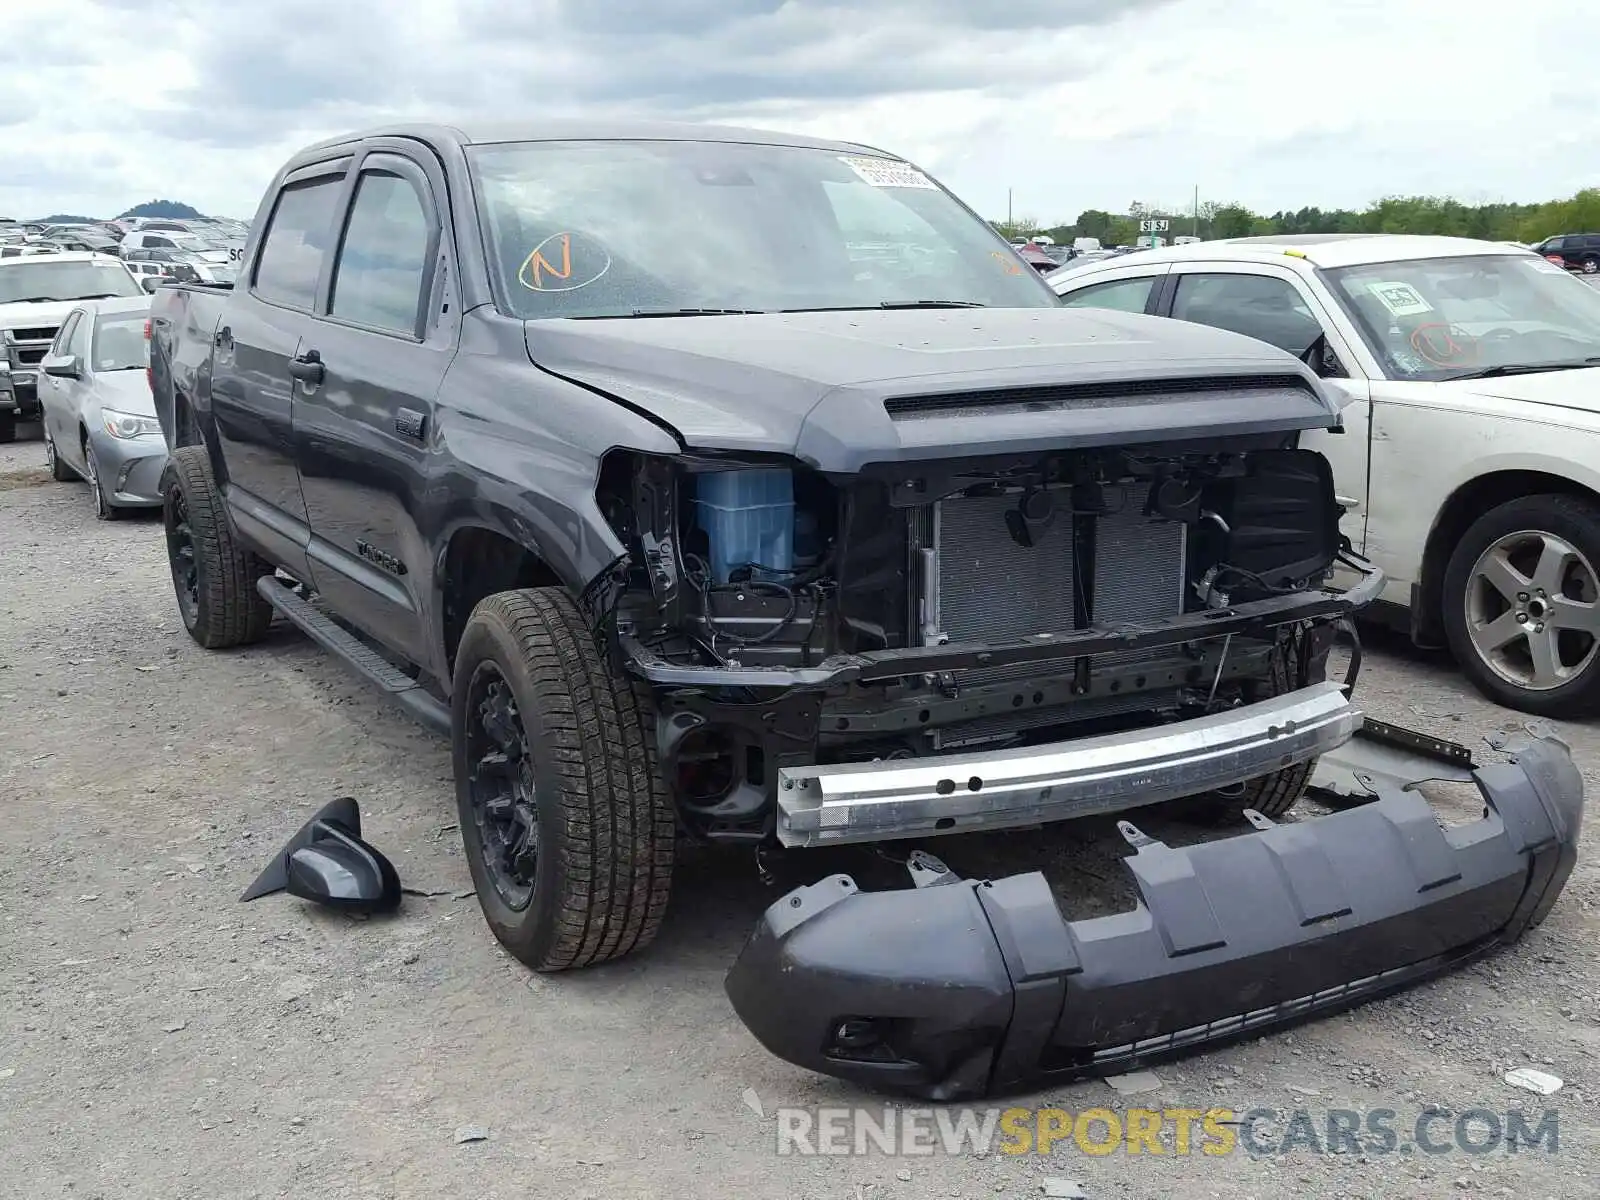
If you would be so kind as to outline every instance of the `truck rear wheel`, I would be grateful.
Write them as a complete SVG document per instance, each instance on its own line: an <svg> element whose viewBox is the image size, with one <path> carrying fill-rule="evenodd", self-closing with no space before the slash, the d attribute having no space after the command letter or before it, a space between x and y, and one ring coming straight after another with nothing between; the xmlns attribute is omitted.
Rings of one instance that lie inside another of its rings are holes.
<svg viewBox="0 0 1600 1200"><path fill-rule="evenodd" d="M163 517L170 566L181 617L191 637L205 649L219 649L256 642L265 635L272 619L272 608L256 591L256 579L272 571L270 565L236 545L204 446L184 446L172 452L162 475Z"/></svg>
<svg viewBox="0 0 1600 1200"><path fill-rule="evenodd" d="M468 620L457 651L452 692L453 757L461 833L480 905L495 936L515 957L538 972L553 972L606 962L643 948L655 938L668 902L676 828L671 802L657 769L653 723L631 681L616 672L597 649L587 620L561 589L537 588L496 594L481 601Z"/></svg>

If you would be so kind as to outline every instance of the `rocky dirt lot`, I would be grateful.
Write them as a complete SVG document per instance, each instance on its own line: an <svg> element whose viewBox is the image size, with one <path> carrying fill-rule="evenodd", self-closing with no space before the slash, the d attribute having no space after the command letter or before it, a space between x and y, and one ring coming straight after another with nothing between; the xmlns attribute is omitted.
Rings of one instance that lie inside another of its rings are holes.
<svg viewBox="0 0 1600 1200"><path fill-rule="evenodd" d="M82 485L50 483L32 437L0 451L0 1149L0 1195L27 1198L419 1197L772 1198L1025 1197L1082 1191L1090 1197L1589 1197L1600 1193L1600 881L1592 820L1577 872L1548 922L1514 951L1401 997L1289 1033L1157 1068L1160 1091L1126 1098L1097 1081L1020 1099L1074 1110L1141 1105L1280 1109L1279 1133L1297 1110L1394 1108L1402 1131L1421 1108L1559 1110L1559 1152L1249 1156L1086 1156L1066 1141L1052 1155L828 1158L775 1155L775 1124L752 1109L789 1105L883 1103L773 1060L745 1033L722 994L722 975L771 892L746 854L702 857L683 873L666 931L650 953L618 965L565 977L535 978L499 950L480 918L458 842L446 749L290 630L242 653L204 654L181 632L155 520L95 523ZM241 906L236 896L315 806L343 793L359 798L368 835L395 860L412 894L396 919L361 922L312 910L283 896ZM1370 649L1358 694L1372 714L1473 744L1519 720L1472 695L1447 665L1390 648ZM992 870L1028 870L1042 844L1071 891L1124 851L1107 824L1003 847L937 847L953 863L981 857ZM1548 1102L1504 1084L1504 1071L1527 1064L1561 1076L1566 1086ZM1592 787L1600 780L1600 744L1590 727L1565 727ZM462 1126L479 1126L488 1139L457 1144Z"/></svg>

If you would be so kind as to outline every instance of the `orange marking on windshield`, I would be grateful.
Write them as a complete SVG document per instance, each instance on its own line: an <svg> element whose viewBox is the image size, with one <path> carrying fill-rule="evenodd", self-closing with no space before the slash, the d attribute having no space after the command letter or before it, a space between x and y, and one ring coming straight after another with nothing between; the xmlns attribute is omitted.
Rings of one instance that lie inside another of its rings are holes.
<svg viewBox="0 0 1600 1200"><path fill-rule="evenodd" d="M990 254L1003 266L1008 274L1019 276L1022 272L1022 263L1009 258L1004 252L994 251Z"/></svg>
<svg viewBox="0 0 1600 1200"><path fill-rule="evenodd" d="M532 284L528 285L537 290L543 287L545 274L559 280L566 280L570 278L572 270L571 243L571 234L564 233L556 235L561 247L561 264L559 268L550 263L545 256L544 250L550 239L543 243L528 256L520 273L527 274L531 271Z"/></svg>

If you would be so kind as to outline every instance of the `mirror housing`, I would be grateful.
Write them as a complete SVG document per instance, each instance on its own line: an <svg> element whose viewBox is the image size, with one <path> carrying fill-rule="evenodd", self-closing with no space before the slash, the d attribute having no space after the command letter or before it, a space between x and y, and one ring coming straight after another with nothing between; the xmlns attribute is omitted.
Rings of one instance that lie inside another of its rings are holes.
<svg viewBox="0 0 1600 1200"><path fill-rule="evenodd" d="M44 374L55 377L77 379L82 377L82 370L79 358L74 355L65 355L51 360L42 365Z"/></svg>
<svg viewBox="0 0 1600 1200"><path fill-rule="evenodd" d="M243 903L279 891L345 912L387 913L399 908L403 892L397 873L387 858L361 838L359 810L354 798L343 797L324 806L296 834L240 898Z"/></svg>
<svg viewBox="0 0 1600 1200"><path fill-rule="evenodd" d="M140 278L141 285L146 293L153 294L160 285L164 277L160 276L145 275Z"/></svg>

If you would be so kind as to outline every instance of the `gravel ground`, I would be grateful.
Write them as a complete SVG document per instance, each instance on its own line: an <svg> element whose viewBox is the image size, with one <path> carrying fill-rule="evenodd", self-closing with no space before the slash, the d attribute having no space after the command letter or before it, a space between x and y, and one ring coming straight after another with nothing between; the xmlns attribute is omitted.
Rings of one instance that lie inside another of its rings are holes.
<svg viewBox="0 0 1600 1200"><path fill-rule="evenodd" d="M0 689L0 1195L30 1198L403 1197L828 1197L1025 1197L1077 1180L1089 1197L1586 1197L1600 1194L1600 874L1585 857L1549 921L1513 951L1401 997L1289 1033L1157 1068L1161 1091L1126 1100L1099 1081L1021 1099L1075 1110L1142 1105L1280 1109L1280 1133L1294 1110L1394 1108L1402 1131L1421 1107L1559 1109L1561 1152L1233 1156L1087 1156L1065 1142L1052 1155L828 1158L776 1155L774 1126L743 1098L753 1088L763 1106L881 1102L768 1057L733 1017L721 977L763 905L772 899L746 854L706 856L683 876L665 932L651 952L607 969L536 979L499 950L480 918L456 834L446 749L289 630L241 653L204 654L180 630L155 521L94 522L82 485L49 482L33 438L0 449L0 537L5 563ZM241 907L236 895L316 805L343 793L359 798L368 832L416 890L397 919L357 922L280 897ZM1358 694L1373 714L1470 743L1519 721L1471 694L1446 663L1371 647ZM1043 844L1053 865L1091 882L1119 848L1105 824L1002 847L939 845L939 853L1005 870L1029 870ZM1566 1081L1549 1103L1504 1084L1504 1070L1537 1065ZM1589 728L1567 727L1591 787L1600 776L1600 745ZM488 1139L457 1145L459 1127L481 1125Z"/></svg>

